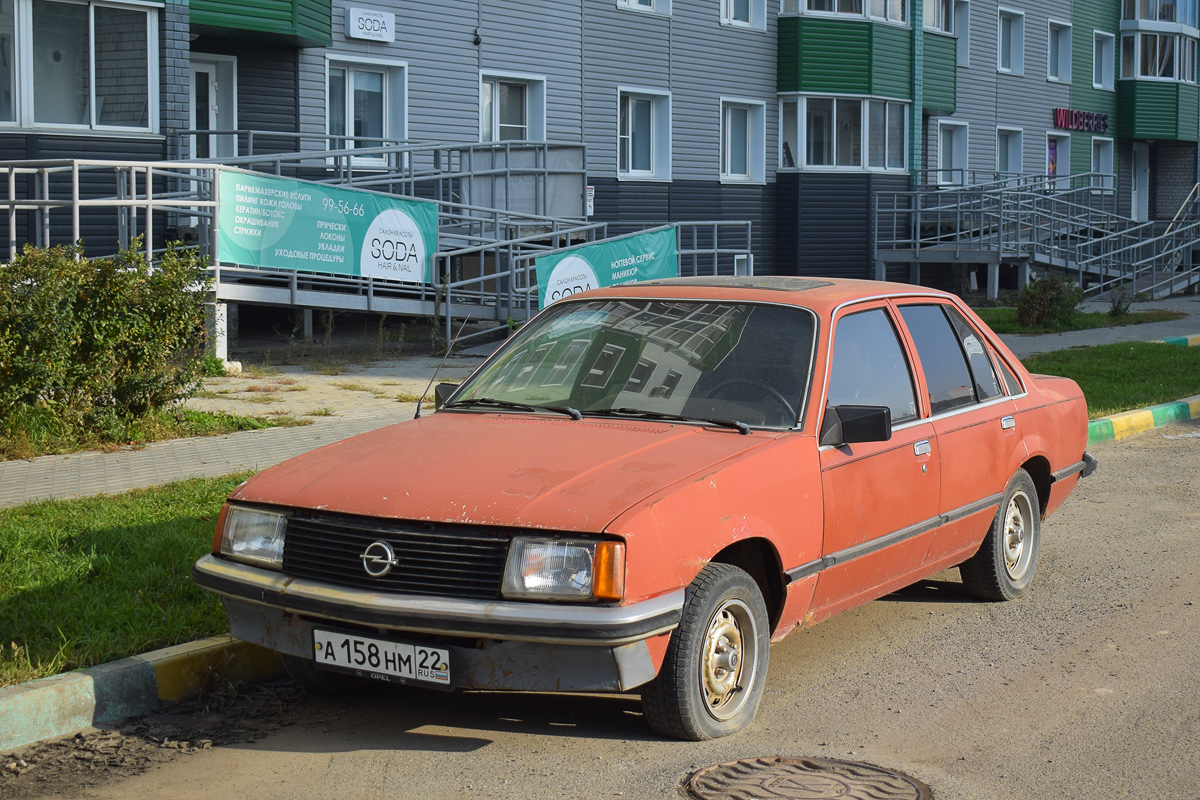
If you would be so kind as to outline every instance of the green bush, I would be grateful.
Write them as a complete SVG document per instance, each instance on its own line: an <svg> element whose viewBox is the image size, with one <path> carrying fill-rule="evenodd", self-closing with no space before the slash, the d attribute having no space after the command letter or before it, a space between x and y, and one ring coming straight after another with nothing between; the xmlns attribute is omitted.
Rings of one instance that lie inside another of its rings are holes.
<svg viewBox="0 0 1200 800"><path fill-rule="evenodd" d="M1019 326L1024 327L1058 326L1069 327L1083 298L1082 290L1076 285L1062 278L1052 276L1048 276L1030 281L1022 290L1018 299L1016 320Z"/></svg>
<svg viewBox="0 0 1200 800"><path fill-rule="evenodd" d="M119 440L135 419L190 394L202 374L205 308L210 283L203 264L194 252L170 249L152 266L135 244L112 259L84 259L80 245L39 249L28 245L17 259L0 267L0 435L20 434L12 428L35 416L40 422L88 431L104 439Z"/></svg>

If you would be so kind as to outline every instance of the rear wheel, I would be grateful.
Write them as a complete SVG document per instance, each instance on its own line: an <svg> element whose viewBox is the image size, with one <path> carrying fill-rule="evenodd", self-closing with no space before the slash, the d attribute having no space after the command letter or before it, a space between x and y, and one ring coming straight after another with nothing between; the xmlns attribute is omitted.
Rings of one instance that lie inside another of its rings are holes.
<svg viewBox="0 0 1200 800"><path fill-rule="evenodd" d="M767 611L759 587L747 573L733 565L712 563L705 567L691 584L679 627L672 633L665 659L657 677L642 690L643 711L651 728L659 734L689 740L713 739L741 730L753 720L762 694L768 667L769 635Z"/></svg>
<svg viewBox="0 0 1200 800"><path fill-rule="evenodd" d="M978 552L959 567L965 588L973 595L982 599L1001 601L1014 599L1026 591L1036 571L1040 544L1041 522L1040 506L1036 488L1029 474L1022 469L1015 474L1008 486L991 528Z"/></svg>

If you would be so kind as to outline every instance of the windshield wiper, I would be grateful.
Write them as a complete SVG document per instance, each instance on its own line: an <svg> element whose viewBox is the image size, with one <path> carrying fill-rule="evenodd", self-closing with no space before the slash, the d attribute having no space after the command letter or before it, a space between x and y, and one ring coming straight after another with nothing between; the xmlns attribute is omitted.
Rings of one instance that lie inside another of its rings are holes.
<svg viewBox="0 0 1200 800"><path fill-rule="evenodd" d="M576 409L566 406L535 405L484 397L477 397L468 399L456 400L445 404L442 408L458 408L474 406L482 406L532 412L541 410L564 414L574 420L582 420L582 413Z"/></svg>
<svg viewBox="0 0 1200 800"><path fill-rule="evenodd" d="M734 429L743 435L748 435L751 427L740 421L690 416L625 407L608 409L590 409L585 411L586 415L601 416L628 417L647 419L689 422L701 422L720 427Z"/></svg>

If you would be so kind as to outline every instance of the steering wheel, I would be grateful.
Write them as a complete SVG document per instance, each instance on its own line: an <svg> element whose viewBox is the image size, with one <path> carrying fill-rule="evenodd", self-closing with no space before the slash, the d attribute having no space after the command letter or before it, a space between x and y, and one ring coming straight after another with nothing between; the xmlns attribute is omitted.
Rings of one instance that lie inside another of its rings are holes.
<svg viewBox="0 0 1200 800"><path fill-rule="evenodd" d="M723 381L710 389L708 393L708 397L714 397L727 387L740 384L749 386L759 389L764 396L768 396L778 402L785 412L785 419L794 419L797 411L790 402L777 390L768 384L758 379L752 378L732 378Z"/></svg>

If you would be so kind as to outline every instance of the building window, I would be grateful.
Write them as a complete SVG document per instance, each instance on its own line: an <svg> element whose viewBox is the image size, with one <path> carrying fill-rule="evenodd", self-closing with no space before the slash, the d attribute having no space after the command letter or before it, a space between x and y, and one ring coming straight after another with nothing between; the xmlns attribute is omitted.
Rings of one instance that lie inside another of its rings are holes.
<svg viewBox="0 0 1200 800"><path fill-rule="evenodd" d="M865 14L871 18L903 24L907 22L907 0L804 0L804 6L807 12L855 17L861 17ZM783 7L785 14L789 8L799 9L799 2L792 3L785 0Z"/></svg>
<svg viewBox="0 0 1200 800"><path fill-rule="evenodd" d="M1050 21L1048 25L1048 53L1047 76L1049 80L1067 83L1071 81L1072 38L1070 25L1065 23Z"/></svg>
<svg viewBox="0 0 1200 800"><path fill-rule="evenodd" d="M406 137L404 65L393 62L330 60L327 66L327 130L331 147L337 149L368 148L391 144ZM381 161L382 157L370 157Z"/></svg>
<svg viewBox="0 0 1200 800"><path fill-rule="evenodd" d="M808 97L783 99L780 106L781 120L780 167L784 169L803 167L836 168L850 170L906 170L908 104L899 102L858 98ZM803 154L803 161L797 160L797 154Z"/></svg>
<svg viewBox="0 0 1200 800"><path fill-rule="evenodd" d="M765 30L766 24L766 0L721 0L721 24L744 27L749 27L760 30Z"/></svg>
<svg viewBox="0 0 1200 800"><path fill-rule="evenodd" d="M969 66L970 16L970 3L966 0L955 0L954 7L954 32L957 38L956 62L958 66Z"/></svg>
<svg viewBox="0 0 1200 800"><path fill-rule="evenodd" d="M1001 128L997 130L996 147L996 168L998 173L1009 174L1019 174L1023 172L1023 133L1021 129Z"/></svg>
<svg viewBox="0 0 1200 800"><path fill-rule="evenodd" d="M671 0L616 0L616 4L618 8L622 8L668 15L671 13Z"/></svg>
<svg viewBox="0 0 1200 800"><path fill-rule="evenodd" d="M670 178L670 106L668 94L636 90L619 90L618 151L618 175L622 177L666 180Z"/></svg>
<svg viewBox="0 0 1200 800"><path fill-rule="evenodd" d="M1023 74L1024 20L1024 15L1020 12L1001 9L998 13L998 52L997 67L999 71L1017 74Z"/></svg>
<svg viewBox="0 0 1200 800"><path fill-rule="evenodd" d="M924 28L950 33L954 30L953 22L954 0L925 0L923 8Z"/></svg>
<svg viewBox="0 0 1200 800"><path fill-rule="evenodd" d="M801 0L781 0L780 11L781 14L798 14L800 11Z"/></svg>
<svg viewBox="0 0 1200 800"><path fill-rule="evenodd" d="M1122 7L1122 18L1129 21L1136 20L1157 22L1180 23L1194 28L1197 27L1197 0L1124 0Z"/></svg>
<svg viewBox="0 0 1200 800"><path fill-rule="evenodd" d="M1189 36L1171 33L1150 33L1141 32L1122 35L1122 55L1121 78L1147 78L1196 83L1196 60L1197 40Z"/></svg>
<svg viewBox="0 0 1200 800"><path fill-rule="evenodd" d="M899 23L907 23L908 19L907 12L907 0L869 0L869 17Z"/></svg>
<svg viewBox="0 0 1200 800"><path fill-rule="evenodd" d="M157 125L158 85L157 9L96 3L63 3L46 0L0 0L0 122L15 123L23 127L61 126L153 132Z"/></svg>
<svg viewBox="0 0 1200 800"><path fill-rule="evenodd" d="M968 127L965 123L949 122L939 122L938 133L938 183L948 185L964 185L967 162Z"/></svg>
<svg viewBox="0 0 1200 800"><path fill-rule="evenodd" d="M721 179L727 181L745 181L762 182L765 178L764 150L765 124L765 112L763 104L744 101L723 101L721 107Z"/></svg>
<svg viewBox="0 0 1200 800"><path fill-rule="evenodd" d="M541 141L545 139L544 118L545 79L540 77L486 73L481 75L480 90L480 141L485 143L504 141Z"/></svg>
<svg viewBox="0 0 1200 800"><path fill-rule="evenodd" d="M1093 52L1093 88L1111 91L1114 90L1115 38L1113 34L1096 31L1094 35Z"/></svg>
<svg viewBox="0 0 1200 800"><path fill-rule="evenodd" d="M1092 143L1092 157L1091 170L1093 174L1092 186L1096 188L1113 189L1113 139L1093 136Z"/></svg>

